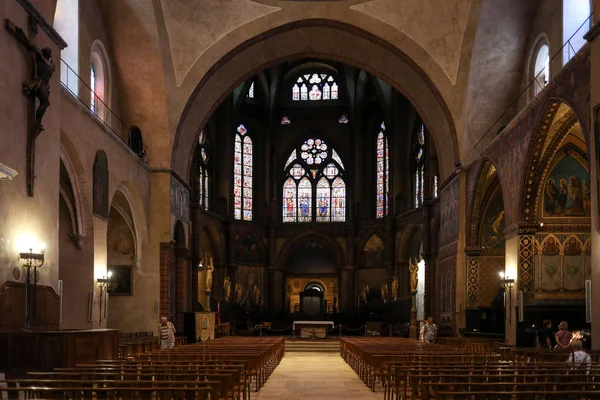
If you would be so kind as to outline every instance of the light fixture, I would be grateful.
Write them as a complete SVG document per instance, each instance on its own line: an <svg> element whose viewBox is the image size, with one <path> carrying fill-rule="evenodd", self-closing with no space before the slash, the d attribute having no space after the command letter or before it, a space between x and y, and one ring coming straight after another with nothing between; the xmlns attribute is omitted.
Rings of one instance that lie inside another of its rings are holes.
<svg viewBox="0 0 600 400"><path fill-rule="evenodd" d="M512 303L512 288L514 284L514 279L509 277L503 270L499 273L501 280L502 278L501 285L504 290L505 308L505 313L508 309L508 320L511 324L511 319L512 311L511 313ZM508 308L506 305L506 301L508 298ZM508 291L508 296L506 295Z"/></svg>
<svg viewBox="0 0 600 400"><path fill-rule="evenodd" d="M107 275L97 279L97 284L100 290L100 299L99 303L100 319L100 325L102 322L102 312L103 306L102 308L103 303L107 303L107 292L112 283L111 276L112 278L112 271L108 271ZM107 304L105 304L104 311L104 316L106 319L107 309Z"/></svg>
<svg viewBox="0 0 600 400"><path fill-rule="evenodd" d="M32 318L35 318L35 314L37 295L37 269L43 266L45 259L45 244L41 243L39 246L39 253L34 253L33 248L29 247L29 252L19 252L19 259L24 261L23 267L27 269L25 290L26 292L26 329L31 329L31 322ZM33 295L31 295L31 271L33 268L34 286Z"/></svg>

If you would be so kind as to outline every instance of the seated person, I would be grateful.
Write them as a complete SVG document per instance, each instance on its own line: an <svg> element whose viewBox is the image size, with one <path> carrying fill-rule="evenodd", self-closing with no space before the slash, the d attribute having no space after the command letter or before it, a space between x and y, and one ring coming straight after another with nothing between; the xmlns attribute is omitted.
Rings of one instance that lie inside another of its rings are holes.
<svg viewBox="0 0 600 400"><path fill-rule="evenodd" d="M592 360L590 355L582 349L582 342L579 340L574 340L571 344L573 351L569 356L566 362L571 363L576 367L580 367L584 362L587 366L588 371L591 366L591 362Z"/></svg>

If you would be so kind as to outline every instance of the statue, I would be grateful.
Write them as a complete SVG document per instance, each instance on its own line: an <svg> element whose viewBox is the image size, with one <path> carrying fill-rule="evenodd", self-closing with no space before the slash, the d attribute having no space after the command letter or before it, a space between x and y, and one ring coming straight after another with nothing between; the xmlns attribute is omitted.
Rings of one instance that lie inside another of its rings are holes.
<svg viewBox="0 0 600 400"><path fill-rule="evenodd" d="M385 301L386 297L387 299L388 289L388 285L386 282L381 288L381 298Z"/></svg>
<svg viewBox="0 0 600 400"><path fill-rule="evenodd" d="M392 287L391 291L393 300L395 301L397 298L398 286L398 282L396 277L394 275L392 283Z"/></svg>
<svg viewBox="0 0 600 400"><path fill-rule="evenodd" d="M415 263L413 263L412 258L409 260L410 282L411 290L412 294L417 292L418 278L418 264L415 259Z"/></svg>
<svg viewBox="0 0 600 400"><path fill-rule="evenodd" d="M231 283L230 278L228 275L225 279L223 287L224 289L225 298L228 299L230 298L231 294Z"/></svg>
<svg viewBox="0 0 600 400"><path fill-rule="evenodd" d="M255 283L254 288L254 297L256 302L259 303L260 301L261 295L261 291L259 287Z"/></svg>
<svg viewBox="0 0 600 400"><path fill-rule="evenodd" d="M213 260L211 255L209 252L207 255L207 260L208 258L207 265L205 266L205 270L206 276L205 275L206 288L205 286L206 291L210 291L212 287L212 283L213 279L212 275L214 270Z"/></svg>
<svg viewBox="0 0 600 400"><path fill-rule="evenodd" d="M35 55L35 63L33 67L35 74L33 78L23 83L22 92L29 97L34 97L38 99L39 103L35 116L35 123L40 131L44 130L42 124L42 120L46 111L50 104L49 100L50 94L50 80L56 69L52 59L52 53L50 48L46 47L40 50L26 35L22 29L7 21L7 28L26 49Z"/></svg>
<svg viewBox="0 0 600 400"><path fill-rule="evenodd" d="M238 282L237 284L236 282L235 289L236 295L238 302L241 302L243 294L243 288L242 284Z"/></svg>
<svg viewBox="0 0 600 400"><path fill-rule="evenodd" d="M369 291L369 286L365 284L361 293L361 298L363 302L363 303L367 303L367 298Z"/></svg>

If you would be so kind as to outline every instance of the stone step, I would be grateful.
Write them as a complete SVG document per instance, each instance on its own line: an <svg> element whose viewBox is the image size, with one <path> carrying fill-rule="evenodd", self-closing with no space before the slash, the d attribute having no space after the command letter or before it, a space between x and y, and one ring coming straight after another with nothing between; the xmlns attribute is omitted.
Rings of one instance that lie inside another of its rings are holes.
<svg viewBox="0 0 600 400"><path fill-rule="evenodd" d="M318 352L335 353L339 353L340 349L340 341L319 341L301 340L295 341L287 340L285 346L286 352Z"/></svg>

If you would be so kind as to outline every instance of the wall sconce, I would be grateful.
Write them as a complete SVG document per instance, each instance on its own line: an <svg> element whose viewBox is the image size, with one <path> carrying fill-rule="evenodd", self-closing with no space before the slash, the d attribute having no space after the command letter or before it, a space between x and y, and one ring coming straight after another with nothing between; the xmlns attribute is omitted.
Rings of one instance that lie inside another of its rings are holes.
<svg viewBox="0 0 600 400"><path fill-rule="evenodd" d="M107 302L107 291L112 283L111 277L112 275L112 271L109 271L107 275L97 279L97 284L100 290L100 297L99 304L100 318L99 322L102 323L102 312L103 306L102 308L103 303ZM106 316L107 310L107 304L105 304L104 311L105 314L104 317L106 320L107 314Z"/></svg>
<svg viewBox="0 0 600 400"><path fill-rule="evenodd" d="M502 270L499 275L502 280L501 283L503 290L504 288L505 309L505 313L508 309L508 320L510 324L511 319L512 311L511 313L512 303L512 288L514 284L514 279L509 278ZM507 293L508 291L508 308L506 305Z"/></svg>
<svg viewBox="0 0 600 400"><path fill-rule="evenodd" d="M19 259L24 261L23 267L27 269L25 290L26 300L26 329L31 329L31 321L35 316L37 285L37 269L43 266L45 259L45 244L40 245L40 253L34 253L32 248L29 248L29 252L19 252ZM33 295L31 295L31 271L33 268L34 286Z"/></svg>

